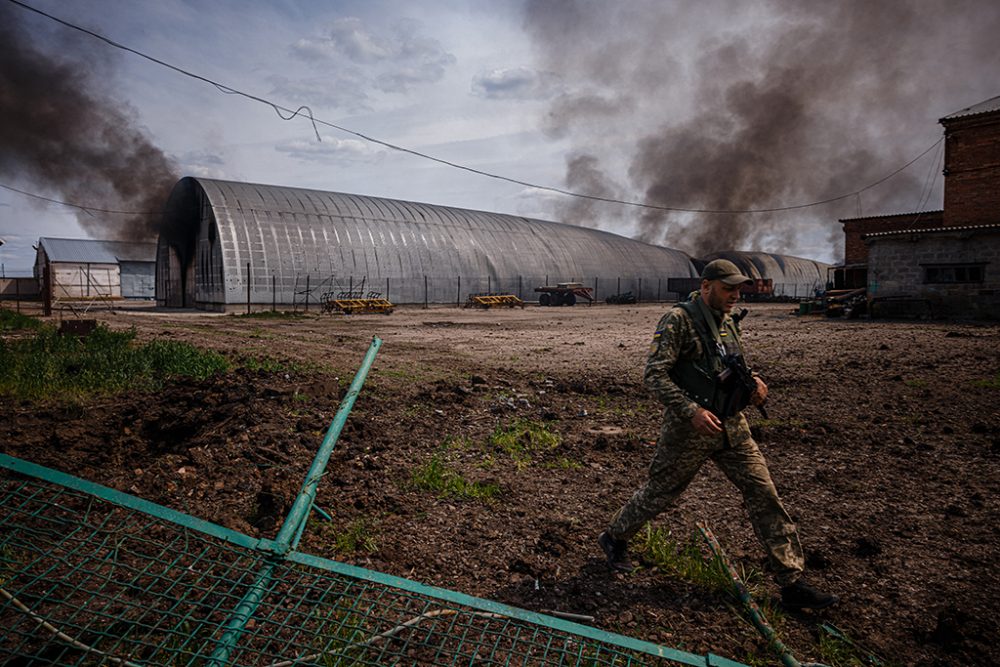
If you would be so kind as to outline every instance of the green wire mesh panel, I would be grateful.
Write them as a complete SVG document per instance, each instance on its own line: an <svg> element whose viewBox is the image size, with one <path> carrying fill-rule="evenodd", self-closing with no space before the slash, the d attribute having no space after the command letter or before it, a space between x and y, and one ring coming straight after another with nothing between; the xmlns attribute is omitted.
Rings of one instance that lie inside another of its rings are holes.
<svg viewBox="0 0 1000 667"><path fill-rule="evenodd" d="M272 667L299 665L666 665L656 654L668 656L672 664L734 665L714 656L695 656L553 619L528 612L434 588L301 553L275 553L275 542L259 540L76 478L0 455L0 665L248 665Z"/></svg>

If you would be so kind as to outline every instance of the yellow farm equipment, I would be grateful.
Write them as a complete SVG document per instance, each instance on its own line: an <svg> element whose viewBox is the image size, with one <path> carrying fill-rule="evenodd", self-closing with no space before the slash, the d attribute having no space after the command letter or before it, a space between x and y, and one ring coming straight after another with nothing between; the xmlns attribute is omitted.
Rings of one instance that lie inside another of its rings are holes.
<svg viewBox="0 0 1000 667"><path fill-rule="evenodd" d="M393 311L394 305L386 299L382 298L347 298L345 299L333 299L325 301L323 305L325 311L330 312L341 312L345 314L362 313L373 313L388 314Z"/></svg>
<svg viewBox="0 0 1000 667"><path fill-rule="evenodd" d="M511 294L470 294L464 307L477 307L487 309L494 307L519 307L524 308L524 302L516 296Z"/></svg>

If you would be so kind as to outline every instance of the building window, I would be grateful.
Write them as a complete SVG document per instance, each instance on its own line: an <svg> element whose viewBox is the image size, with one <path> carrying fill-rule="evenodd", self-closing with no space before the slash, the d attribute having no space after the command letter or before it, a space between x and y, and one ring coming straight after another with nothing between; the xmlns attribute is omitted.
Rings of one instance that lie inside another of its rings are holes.
<svg viewBox="0 0 1000 667"><path fill-rule="evenodd" d="M984 264L950 264L948 265L923 265L924 275L924 283L982 283L984 279Z"/></svg>

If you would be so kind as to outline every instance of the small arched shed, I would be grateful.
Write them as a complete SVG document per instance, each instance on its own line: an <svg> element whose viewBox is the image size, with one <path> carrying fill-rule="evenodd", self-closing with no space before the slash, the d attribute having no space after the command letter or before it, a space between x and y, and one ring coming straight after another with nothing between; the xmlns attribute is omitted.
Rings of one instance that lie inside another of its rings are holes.
<svg viewBox="0 0 1000 667"><path fill-rule="evenodd" d="M690 258L681 251L643 243L604 231L522 217L343 193L186 177L177 182L168 200L157 248L157 302L167 306L221 309L237 304L292 304L347 290L382 293L395 303L442 303L463 301L468 293L508 291L533 300L536 285L574 281L597 287L598 299L620 290L640 290L645 298L666 297L667 278L697 276Z"/></svg>

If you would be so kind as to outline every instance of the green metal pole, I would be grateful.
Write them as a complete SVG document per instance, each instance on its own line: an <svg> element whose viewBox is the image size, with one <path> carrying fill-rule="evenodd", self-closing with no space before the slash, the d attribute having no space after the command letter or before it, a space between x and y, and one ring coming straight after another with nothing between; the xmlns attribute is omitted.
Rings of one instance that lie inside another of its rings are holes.
<svg viewBox="0 0 1000 667"><path fill-rule="evenodd" d="M730 563L717 539L706 524L698 522L697 525L710 549L724 566L730 577L738 596L743 603L754 625L775 651L785 667L827 667L819 663L800 663L778 637L744 585L735 569Z"/></svg>
<svg viewBox="0 0 1000 667"><path fill-rule="evenodd" d="M288 514L275 540L279 547L286 544L293 550L296 546L315 498L319 482L324 474L330 457L349 414L364 383L370 368L383 341L377 337L373 337L370 347L345 396L321 444L296 500Z"/></svg>
<svg viewBox="0 0 1000 667"><path fill-rule="evenodd" d="M220 639L207 664L208 667L223 667L228 664L231 655L248 622L262 602L271 585L275 568L297 544L300 538L317 491L318 484L323 475L335 445L357 396L360 392L382 340L374 336L370 347L318 450L300 491L277 536L272 550L273 555L261 569L251 586L233 612Z"/></svg>

